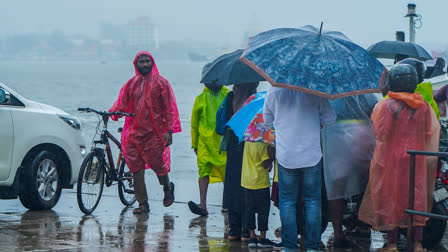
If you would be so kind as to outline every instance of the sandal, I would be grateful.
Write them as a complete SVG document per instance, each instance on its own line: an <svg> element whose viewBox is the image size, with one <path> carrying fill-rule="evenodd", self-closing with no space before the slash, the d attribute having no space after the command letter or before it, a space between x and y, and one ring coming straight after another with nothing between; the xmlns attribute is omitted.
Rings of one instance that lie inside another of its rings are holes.
<svg viewBox="0 0 448 252"><path fill-rule="evenodd" d="M387 242L386 244L384 244L383 248L378 249L378 251L385 252L399 252L398 248L396 247L388 247L388 246Z"/></svg>
<svg viewBox="0 0 448 252"><path fill-rule="evenodd" d="M174 183L172 182L170 182L168 186L164 186L163 191L166 192L170 191L170 194L166 195L165 193L165 196L163 200L163 204L166 208L167 207L171 206L174 202Z"/></svg>
<svg viewBox="0 0 448 252"><path fill-rule="evenodd" d="M133 210L133 214L141 214L148 213L150 212L149 205L148 203L141 203L143 204L139 204L139 207Z"/></svg>
<svg viewBox="0 0 448 252"><path fill-rule="evenodd" d="M426 252L427 250L420 245L421 246L417 247L416 246L415 244L414 247L413 252Z"/></svg>
<svg viewBox="0 0 448 252"><path fill-rule="evenodd" d="M203 216L207 216L209 214L207 210L202 208L198 205L192 201L189 201L188 204L188 206L191 212L198 215Z"/></svg>
<svg viewBox="0 0 448 252"><path fill-rule="evenodd" d="M424 248L416 248L412 251L417 252L426 252L428 251Z"/></svg>
<svg viewBox="0 0 448 252"><path fill-rule="evenodd" d="M228 236L228 240L232 242L233 241L241 241L241 237L239 236Z"/></svg>

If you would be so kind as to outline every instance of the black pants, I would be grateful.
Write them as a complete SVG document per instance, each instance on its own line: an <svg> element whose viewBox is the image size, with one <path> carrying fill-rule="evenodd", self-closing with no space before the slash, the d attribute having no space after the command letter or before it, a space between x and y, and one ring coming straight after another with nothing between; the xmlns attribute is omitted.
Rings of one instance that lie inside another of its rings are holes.
<svg viewBox="0 0 448 252"><path fill-rule="evenodd" d="M261 231L268 231L268 222L270 207L270 191L268 186L268 188L252 190L250 189L245 189L244 192L245 200L246 230L253 230L256 228L255 221L255 214L258 214L257 218L258 230Z"/></svg>
<svg viewBox="0 0 448 252"><path fill-rule="evenodd" d="M229 236L239 236L248 237L246 229L244 231L245 223L244 199L244 191L241 184L242 161L243 157L244 143L238 143L238 137L234 136L233 144L228 147L227 152L226 174L224 184L223 203L224 207L228 209L229 232Z"/></svg>
<svg viewBox="0 0 448 252"><path fill-rule="evenodd" d="M235 211L235 209L230 209L229 207L228 211L229 231L229 236L239 236L248 238L249 236L247 229L245 228L246 224L245 212L243 211Z"/></svg>

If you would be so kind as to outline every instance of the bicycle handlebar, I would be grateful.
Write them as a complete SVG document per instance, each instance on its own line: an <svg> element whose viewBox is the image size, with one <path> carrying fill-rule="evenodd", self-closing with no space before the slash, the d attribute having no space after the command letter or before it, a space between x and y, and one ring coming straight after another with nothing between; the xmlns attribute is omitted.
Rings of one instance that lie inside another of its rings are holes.
<svg viewBox="0 0 448 252"><path fill-rule="evenodd" d="M90 113L91 112L95 113L102 116L107 116L109 117L113 115L126 116L135 116L135 114L133 113L128 113L115 111L113 112L100 111L90 108L78 108L78 111Z"/></svg>

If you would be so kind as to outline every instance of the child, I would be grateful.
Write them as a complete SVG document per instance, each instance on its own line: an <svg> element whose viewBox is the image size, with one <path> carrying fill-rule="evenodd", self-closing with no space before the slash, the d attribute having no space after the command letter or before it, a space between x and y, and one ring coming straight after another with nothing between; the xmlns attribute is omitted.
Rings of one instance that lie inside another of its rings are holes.
<svg viewBox="0 0 448 252"><path fill-rule="evenodd" d="M241 185L244 189L245 205L245 216L246 220L245 225L250 234L249 247L254 247L267 248L272 247L276 244L266 238L266 232L268 229L268 222L270 206L270 193L269 189L270 185L269 176L269 172L272 168L272 163L275 157L275 150L272 146L259 142L246 142L244 150L243 159L241 181ZM257 241L257 237L255 233L255 213L258 213L258 229L260 232L260 237Z"/></svg>
<svg viewBox="0 0 448 252"><path fill-rule="evenodd" d="M203 92L196 98L192 112L191 123L192 148L197 156L197 163L199 170L199 178L200 204L198 205L192 201L187 203L192 213L204 216L208 215L206 204L207 191L209 183L215 183L224 181L226 165L226 153L219 153L219 146L221 137L215 132L216 120L216 114L221 104L229 91L225 86L214 84L206 84Z"/></svg>
<svg viewBox="0 0 448 252"><path fill-rule="evenodd" d="M373 130L377 141L371 163L369 181L359 212L359 219L371 225L376 231L387 231L387 243L381 251L397 251L398 228L408 228L408 215L404 211L408 206L409 195L410 157L406 150L433 151L438 151L438 145L440 126L434 112L428 104L419 93L414 93L417 83L417 72L412 66L404 64L391 67L389 75L389 82L390 90L388 94L389 98L377 103L372 114ZM435 173L437 166L436 159L431 157L417 156L415 166L415 198L414 209L418 211L430 212L432 200L428 195L432 195L435 186ZM427 218L420 216L415 216L413 229L415 241L414 251L424 251L421 244L423 227Z"/></svg>

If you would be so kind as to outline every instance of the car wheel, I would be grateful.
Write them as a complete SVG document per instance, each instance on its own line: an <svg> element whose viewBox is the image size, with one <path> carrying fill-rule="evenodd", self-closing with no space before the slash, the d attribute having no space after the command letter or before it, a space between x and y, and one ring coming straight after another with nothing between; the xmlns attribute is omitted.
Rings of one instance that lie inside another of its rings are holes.
<svg viewBox="0 0 448 252"><path fill-rule="evenodd" d="M48 151L42 151L26 162L22 170L20 185L19 197L22 204L27 208L33 210L47 210L56 205L61 195L62 183L59 164L54 154Z"/></svg>

